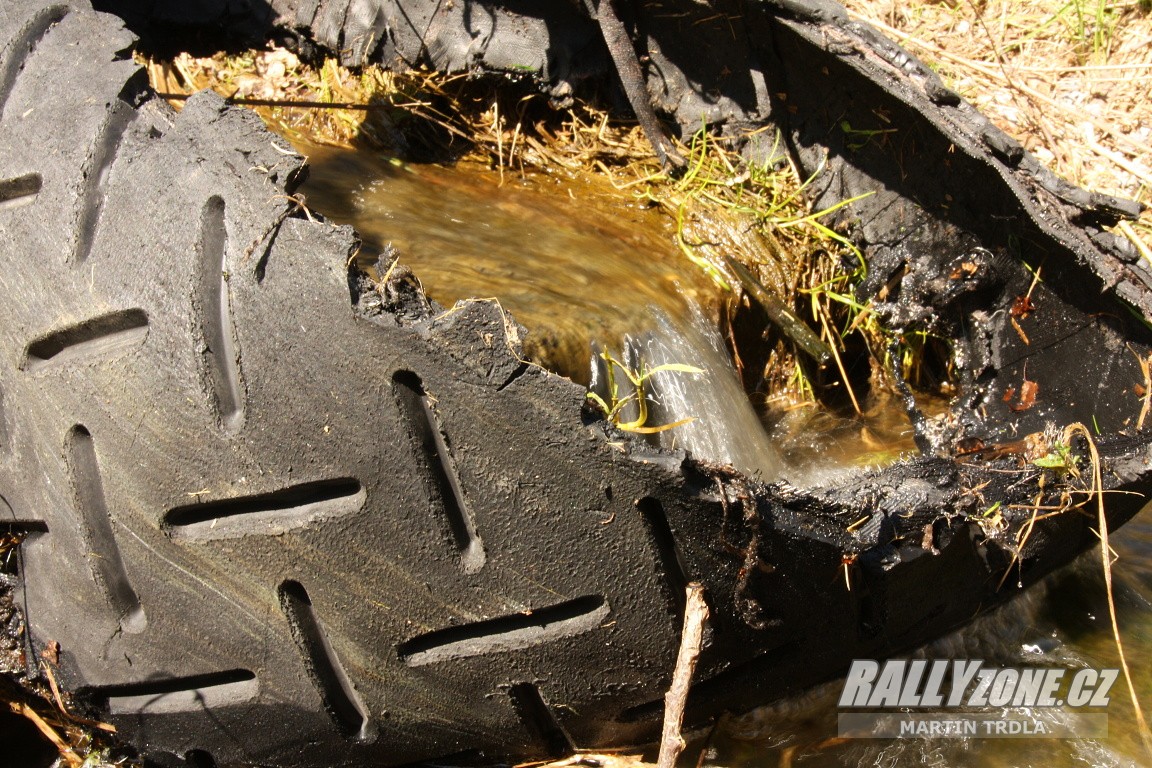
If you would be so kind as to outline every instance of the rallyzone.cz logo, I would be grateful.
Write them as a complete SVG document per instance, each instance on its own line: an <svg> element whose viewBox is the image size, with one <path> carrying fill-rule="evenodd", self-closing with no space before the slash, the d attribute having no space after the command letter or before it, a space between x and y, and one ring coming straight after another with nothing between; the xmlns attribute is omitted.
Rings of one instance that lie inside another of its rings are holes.
<svg viewBox="0 0 1152 768"><path fill-rule="evenodd" d="M854 660L851 666L840 699L839 731L841 736L884 738L917 737L1098 737L1107 735L1107 715L1099 711L1110 703L1110 691L1120 672L1115 669L1040 667L1033 668L985 667L982 660L890 660L882 663L874 660ZM1044 716L1043 709L1060 709L1060 716ZM1096 712L1078 712L1067 708L1090 708ZM899 710L865 712L856 710Z"/></svg>

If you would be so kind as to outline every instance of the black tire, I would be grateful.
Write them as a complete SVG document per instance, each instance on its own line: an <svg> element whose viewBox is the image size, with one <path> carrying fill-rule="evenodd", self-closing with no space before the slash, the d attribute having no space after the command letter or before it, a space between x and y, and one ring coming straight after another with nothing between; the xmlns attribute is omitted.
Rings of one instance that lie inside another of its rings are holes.
<svg viewBox="0 0 1152 768"><path fill-rule="evenodd" d="M516 328L493 303L476 301L442 313L401 276L379 290L346 268L355 243L351 231L303 219L287 198L302 163L249 114L204 93L177 115L150 95L118 19L78 6L19 0L0 8L0 496L29 537L23 546L24 601L36 648L61 644L60 678L144 750L259 764L314 766L388 764L455 755L531 757L638 742L654 736L677 646L686 582L704 581L714 613L689 705L689 723L786 695L839 673L853 657L881 657L926 642L998 603L1095 543L1088 519L1068 514L1039 522L1018 559L1012 549L1023 518L995 537L963 515L980 512L970 488L1005 503L1031 500L1032 489L980 464L925 457L811 492L755 484L728 471L645 449L580 418L583 389L518 360ZM1079 297L1052 325L1053 341L1031 357L998 358L1015 336L1001 316L1031 277L1017 264L980 287L981 305L954 304L957 339L983 367L958 407L959 423L1002 440L1018 423L976 417L1022 360L1058 369L1081 344L1107 351L1106 386L1017 418L1022 432L1048 420L1122 419L1116 398L1136 368L1120 326L1062 333L1113 298ZM1067 268L1068 281L1098 284L1106 272L1135 306L1150 306L1146 273L1093 246L1054 202L1042 226L1030 206L1049 201L957 130L959 172L950 180L958 200L969 179L995 179L996 205L1019 212L1019 228ZM1146 439L1100 439L1110 488L1147 490L1150 453ZM951 247L1015 236L999 226L977 237L924 227ZM1114 526L1136 512L1136 496L1117 494L1109 504ZM922 105L925 96L899 81L880 97ZM805 24L784 19L781 40L802 49ZM938 286L926 280L914 298L929 304ZM922 132L950 153L948 134ZM846 190L869 177L842 173ZM924 268L948 274L945 256ZM850 529L865 510L875 524ZM853 590L838 588L851 566ZM882 169L887 157L857 158Z"/></svg>
<svg viewBox="0 0 1152 768"><path fill-rule="evenodd" d="M620 710L660 698L680 631L651 531L633 505L675 476L629 459L580 426L582 388L519 362L499 308L483 302L403 328L394 314L367 320L346 266L354 244L351 231L290 216L287 195L301 163L249 113L202 94L177 115L149 94L119 20L79 7L18 1L0 9L4 53L0 67L0 251L3 255L2 496L33 534L23 547L26 602L38 644L60 642L63 683L98 703L140 743L179 754L200 748L223 760L328 765L365 761L396 763L472 750L529 755L624 738L638 729L610 723Z"/></svg>

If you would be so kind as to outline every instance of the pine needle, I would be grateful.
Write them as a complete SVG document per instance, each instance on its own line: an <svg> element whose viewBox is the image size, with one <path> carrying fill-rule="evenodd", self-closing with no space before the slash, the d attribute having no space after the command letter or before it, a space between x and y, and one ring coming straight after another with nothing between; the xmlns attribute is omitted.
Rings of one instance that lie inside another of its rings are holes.
<svg viewBox="0 0 1152 768"><path fill-rule="evenodd" d="M1107 520L1105 515L1104 494L1101 463L1096 445L1088 428L1081 423L1074 423L1065 428L1065 440L1069 439L1078 432L1086 439L1090 452L1093 474L1093 483L1092 490L1097 499L1098 533L1101 543L1100 550L1112 631L1121 667L1128 689L1141 738L1148 755L1152 760L1152 734L1141 707L1129 669L1119 629L1113 591L1112 560Z"/></svg>

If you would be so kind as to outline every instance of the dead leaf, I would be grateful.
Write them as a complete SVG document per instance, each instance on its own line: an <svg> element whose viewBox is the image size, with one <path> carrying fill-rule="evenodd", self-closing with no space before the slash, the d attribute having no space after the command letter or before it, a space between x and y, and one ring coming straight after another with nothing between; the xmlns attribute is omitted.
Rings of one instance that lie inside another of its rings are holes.
<svg viewBox="0 0 1152 768"><path fill-rule="evenodd" d="M978 452L984 450L986 446L985 442L981 439L977 437L967 437L960 440L955 444L954 448L957 455L964 455ZM1012 399L1009 396L1008 400Z"/></svg>
<svg viewBox="0 0 1152 768"><path fill-rule="evenodd" d="M40 653L41 657L46 661L55 666L59 666L60 660L60 653L61 647L58 641L52 640L47 643Z"/></svg>
<svg viewBox="0 0 1152 768"><path fill-rule="evenodd" d="M1038 383L1030 380L1024 379L1020 387L1019 402L1008 406L1014 412L1022 412L1028 410L1033 407L1036 401L1039 389Z"/></svg>
<svg viewBox="0 0 1152 768"><path fill-rule="evenodd" d="M949 274L950 279L955 280L975 275L979 270L979 265L974 262L964 261Z"/></svg>
<svg viewBox="0 0 1152 768"><path fill-rule="evenodd" d="M1022 319L1027 318L1030 313L1036 310L1036 306L1028 295L1018 295L1015 299L1009 313L1013 318Z"/></svg>

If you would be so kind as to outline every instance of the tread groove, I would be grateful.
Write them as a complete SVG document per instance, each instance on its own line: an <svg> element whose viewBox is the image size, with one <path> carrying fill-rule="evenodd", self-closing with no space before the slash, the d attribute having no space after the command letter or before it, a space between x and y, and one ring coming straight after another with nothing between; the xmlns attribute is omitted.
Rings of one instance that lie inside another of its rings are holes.
<svg viewBox="0 0 1152 768"><path fill-rule="evenodd" d="M212 539L227 538L254 533L273 535L317 521L356 512L363 508L366 500L366 493L361 483L353 478L340 478L300 484L269 493L230 498L172 508L164 515L164 525L175 538Z"/></svg>
<svg viewBox="0 0 1152 768"><path fill-rule="evenodd" d="M12 519L0 521L0 531L22 535L45 533L49 531L46 521L33 519ZM7 507L6 502L3 506Z"/></svg>
<svg viewBox="0 0 1152 768"><path fill-rule="evenodd" d="M138 682L81 688L77 693L108 708L111 714L167 713L203 710L251 702L257 697L259 685L254 673L246 669L234 669L198 675L153 679Z"/></svg>
<svg viewBox="0 0 1152 768"><path fill-rule="evenodd" d="M104 207L108 176L127 129L136 118L138 112L119 98L111 108L106 122L91 151L80 198L74 250L72 262L73 266L82 265L90 255Z"/></svg>
<svg viewBox="0 0 1152 768"><path fill-rule="evenodd" d="M667 598L674 614L683 617L686 601L686 590L689 580L683 565L684 561L661 501L651 497L645 497L636 504L653 541L660 566L663 572L669 593Z"/></svg>
<svg viewBox="0 0 1152 768"><path fill-rule="evenodd" d="M576 752L576 747L569 735L561 725L552 710L544 700L537 686L530 683L517 683L510 686L509 693L515 711L525 727L540 744L550 758L564 758Z"/></svg>
<svg viewBox="0 0 1152 768"><path fill-rule="evenodd" d="M135 635L145 629L147 620L139 599L130 582L113 533L111 519L107 506L99 463L92 436L85 427L76 424L69 433L67 440L68 465L76 504L81 520L89 564L94 578L117 615L122 631Z"/></svg>
<svg viewBox="0 0 1152 768"><path fill-rule="evenodd" d="M393 374L393 392L402 418L413 443L416 454L422 461L428 483L444 514L454 543L459 553L461 568L467 575L481 571L486 561L486 553L481 539L477 533L460 482L451 453L435 412L419 376L409 371L401 370Z"/></svg>
<svg viewBox="0 0 1152 768"><path fill-rule="evenodd" d="M184 758L189 768L218 768L217 763L209 751L198 749L193 749L184 754Z"/></svg>
<svg viewBox="0 0 1152 768"><path fill-rule="evenodd" d="M206 375L211 387L213 404L219 424L226 432L235 432L242 426L244 418L244 398L238 349L232 315L227 264L227 239L225 202L220 196L213 196L206 202L201 214L199 240L199 301L201 316L201 328L206 346L203 358Z"/></svg>
<svg viewBox="0 0 1152 768"><path fill-rule="evenodd" d="M29 173L21 176L5 179L0 179L0 210L8 210L28 204L34 201L42 188L42 176L37 173Z"/></svg>
<svg viewBox="0 0 1152 768"><path fill-rule="evenodd" d="M0 118L2 120L6 104L18 76L26 60L51 28L62 20L70 11L68 7L61 5L53 5L40 10L24 27L22 31L8 44L6 58L0 66Z"/></svg>
<svg viewBox="0 0 1152 768"><path fill-rule="evenodd" d="M409 666L417 666L530 647L554 641L598 628L610 612L610 607L602 595L588 595L534 610L518 612L491 619L448 627L417 636L399 645L398 652L402 661Z"/></svg>
<svg viewBox="0 0 1152 768"><path fill-rule="evenodd" d="M146 313L140 309L135 308L114 312L93 318L48 334L28 344L21 368L29 372L88 357L113 355L143 343L148 334L149 322Z"/></svg>
<svg viewBox="0 0 1152 768"><path fill-rule="evenodd" d="M340 731L346 738L365 744L376 741L378 730L356 692L328 638L306 590L299 582L288 580L281 584L279 590L280 603L289 623L291 633L299 649L308 673L317 689L325 708Z"/></svg>

